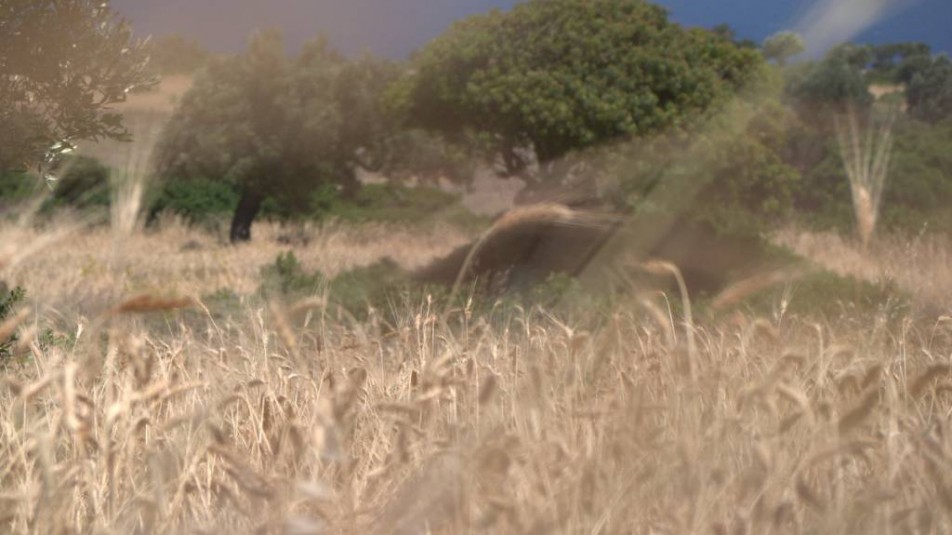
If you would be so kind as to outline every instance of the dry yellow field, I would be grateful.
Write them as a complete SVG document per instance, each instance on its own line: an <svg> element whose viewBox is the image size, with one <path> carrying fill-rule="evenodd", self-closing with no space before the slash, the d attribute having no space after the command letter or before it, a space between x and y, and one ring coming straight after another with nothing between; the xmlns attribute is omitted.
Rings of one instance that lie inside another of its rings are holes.
<svg viewBox="0 0 952 535"><path fill-rule="evenodd" d="M862 321L788 316L756 317L740 312L687 324L658 297L646 304L623 299L610 311L499 310L488 314L442 309L422 295L410 297L390 323L376 315L360 322L323 308L320 294L297 304L254 300L262 266L290 247L306 268L331 274L390 256L406 267L415 267L469 238L459 231L330 225L299 231L311 241L290 246L277 241L288 230L262 224L251 244L233 248L171 222L156 232L127 234L60 224L40 231L6 222L0 229L0 278L28 289L28 305L0 327L0 340L17 331L19 338L0 373L0 532L25 533L942 533L952 531L952 435L948 429L952 398L952 317ZM907 289L934 279L920 294L949 290L948 244L922 241L864 256L845 243L793 233L778 238L830 265L845 257L838 269L875 278L893 272ZM226 315L206 308L204 297L224 288L244 297ZM43 330L52 327L60 340L51 343Z"/></svg>

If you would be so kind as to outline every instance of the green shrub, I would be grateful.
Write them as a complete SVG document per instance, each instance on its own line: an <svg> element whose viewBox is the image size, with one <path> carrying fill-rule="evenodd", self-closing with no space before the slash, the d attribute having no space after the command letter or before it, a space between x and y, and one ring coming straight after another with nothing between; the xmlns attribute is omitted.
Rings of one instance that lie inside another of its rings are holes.
<svg viewBox="0 0 952 535"><path fill-rule="evenodd" d="M17 286L11 290L4 284L0 282L0 325L15 311L25 298L26 292L22 287ZM17 341L17 335L14 333L8 340L0 340L0 360L10 357L10 351Z"/></svg>
<svg viewBox="0 0 952 535"><path fill-rule="evenodd" d="M794 205L797 221L809 228L817 230L833 230L845 233L852 232L855 225L849 182L835 144L831 139L823 144L818 144L817 151L822 153L819 160L803 173L800 185L794 196Z"/></svg>
<svg viewBox="0 0 952 535"><path fill-rule="evenodd" d="M388 257L373 264L343 272L330 280L319 271L306 272L291 251L278 255L274 263L263 268L259 293L265 297L280 296L292 299L318 294L326 295L332 310L340 309L356 319L366 319L370 308L386 313L391 303L412 291L422 294L426 292L437 295L445 293L442 289L426 287L412 282L404 271Z"/></svg>
<svg viewBox="0 0 952 535"><path fill-rule="evenodd" d="M79 155L66 157L51 173L58 178L52 185L51 193L41 208L42 212L47 213L59 207L68 207L81 210L107 208L110 203L110 169L94 158ZM42 192L45 188L44 181L29 172L8 172L0 174L0 202L14 204L28 199Z"/></svg>
<svg viewBox="0 0 952 535"><path fill-rule="evenodd" d="M459 196L431 187L410 187L394 184L366 184L346 198L334 184L326 184L313 189L307 198L292 204L273 196L265 197L260 212L261 218L285 221L291 220L336 218L347 222L383 222L405 224L431 224L435 221L446 221L468 228L485 224L484 220L468 211L461 205ZM224 181L199 178L165 180L152 195L148 212L148 222L154 222L160 214L169 213L180 216L191 224L210 225L232 216L240 198L240 192L231 184Z"/></svg>
<svg viewBox="0 0 952 535"><path fill-rule="evenodd" d="M895 141L892 162L883 195L881 221L883 228L914 232L919 232L926 224L929 229L952 233L952 176L952 153L949 149L952 144L952 119L933 125L915 120L905 120L898 122L893 132Z"/></svg>
<svg viewBox="0 0 952 535"><path fill-rule="evenodd" d="M264 295L278 295L313 294L319 292L326 284L327 280L325 276L318 271L311 273L305 272L293 252L289 251L285 253L280 253L273 264L266 266L262 269L260 292Z"/></svg>
<svg viewBox="0 0 952 535"><path fill-rule="evenodd" d="M911 299L909 295L890 282L878 284L848 276L839 275L830 271L817 269L786 286L781 285L753 296L743 304L759 314L766 314L775 309L783 302L787 303L785 314L803 317L868 322L880 317L896 318L909 310Z"/></svg>
<svg viewBox="0 0 952 535"><path fill-rule="evenodd" d="M0 172L0 211L6 213L8 209L32 197L41 191L44 183L33 174L21 171L8 171L6 172Z"/></svg>
<svg viewBox="0 0 952 535"><path fill-rule="evenodd" d="M931 231L952 233L952 212L948 208L952 203L952 153L948 149L952 141L952 120L932 125L903 117L896 124L893 132L894 142L891 163L884 188L879 220L878 230L916 233L926 228ZM804 173L799 189L793 197L799 221L813 228L850 233L854 232L855 222L849 185L841 157L832 138L822 145L822 157Z"/></svg>
<svg viewBox="0 0 952 535"><path fill-rule="evenodd" d="M94 158L83 156L72 156L63 164L61 174L54 187L52 197L45 208L49 209L53 207L67 206L78 209L101 208L109 207L111 198L109 177L111 171L104 165Z"/></svg>
<svg viewBox="0 0 952 535"><path fill-rule="evenodd" d="M328 298L330 303L340 306L358 319L365 319L370 307L385 313L389 311L390 306L400 295L412 288L421 289L421 287L410 282L401 268L389 258L384 258L376 263L344 272L331 280L328 289Z"/></svg>
<svg viewBox="0 0 952 535"><path fill-rule="evenodd" d="M374 221L413 224L425 224L440 220L453 222L462 225L470 225L484 222L460 205L460 197L433 187L409 187L396 184L367 184L356 191L351 198L340 197L326 188L317 190L312 198L312 210L316 217L334 217L347 221L363 222Z"/></svg>
<svg viewBox="0 0 952 535"><path fill-rule="evenodd" d="M172 179L163 182L149 205L149 222L154 221L159 214L168 213L178 215L193 224L204 225L213 223L232 214L237 206L240 195L233 186L223 181L198 178L190 179Z"/></svg>

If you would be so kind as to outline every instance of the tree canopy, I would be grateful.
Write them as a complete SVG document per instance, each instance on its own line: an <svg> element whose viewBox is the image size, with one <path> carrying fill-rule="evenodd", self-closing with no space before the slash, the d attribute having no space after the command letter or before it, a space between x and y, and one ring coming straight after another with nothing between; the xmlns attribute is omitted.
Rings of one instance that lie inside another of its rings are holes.
<svg viewBox="0 0 952 535"><path fill-rule="evenodd" d="M788 81L788 92L802 111L818 116L826 116L831 112L842 112L849 107L864 108L871 104L873 100L869 90L869 83L864 74L862 69L868 60L868 48L845 45L831 50L821 61L804 65L796 72L791 74Z"/></svg>
<svg viewBox="0 0 952 535"><path fill-rule="evenodd" d="M805 46L801 37L794 32L788 31L781 31L769 37L764 41L763 50L764 57L770 60L776 60L779 65L783 67L788 59L804 51Z"/></svg>
<svg viewBox="0 0 952 535"><path fill-rule="evenodd" d="M345 189L356 187L356 168L381 136L380 93L396 72L388 63L368 57L348 63L320 37L306 44L296 58L287 56L280 32L270 31L255 35L244 54L212 60L195 81L168 125L158 153L163 174L218 179L232 183L242 194L231 228L231 241L249 240L251 224L265 197L277 197L283 206L300 207L318 187L331 185Z"/></svg>
<svg viewBox="0 0 952 535"><path fill-rule="evenodd" d="M412 125L453 135L475 134L492 153L501 155L511 173L525 168L527 148L541 162L551 161L571 151L621 136L647 134L679 125L748 82L763 62L758 51L742 48L708 30L683 28L668 20L665 9L641 0L529 0L507 12L495 11L461 20L415 55L410 73L398 83L391 97Z"/></svg>
<svg viewBox="0 0 952 535"><path fill-rule="evenodd" d="M934 123L952 117L952 63L947 56L937 56L931 58L912 74L906 91L910 115L927 122Z"/></svg>
<svg viewBox="0 0 952 535"><path fill-rule="evenodd" d="M111 105L124 101L128 90L151 82L146 70L147 56L143 42L134 40L128 24L117 17L104 1L96 0L0 0L0 125L0 170L38 163L50 147L59 142L84 139L123 138L128 135L120 114L110 110Z"/></svg>

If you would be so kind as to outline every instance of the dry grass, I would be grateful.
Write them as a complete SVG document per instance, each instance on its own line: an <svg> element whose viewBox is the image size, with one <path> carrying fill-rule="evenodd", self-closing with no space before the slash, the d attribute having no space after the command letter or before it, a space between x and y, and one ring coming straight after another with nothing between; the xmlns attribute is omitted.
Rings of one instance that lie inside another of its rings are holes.
<svg viewBox="0 0 952 535"><path fill-rule="evenodd" d="M867 248L834 233L811 233L788 229L774 236L774 241L834 272L876 282L891 282L913 295L918 302L947 310L952 308L952 242L949 237L938 235L921 235L912 239L902 236L881 236Z"/></svg>
<svg viewBox="0 0 952 535"><path fill-rule="evenodd" d="M23 285L38 302L56 308L73 308L86 302L101 305L131 294L146 293L199 296L225 289L241 294L254 293L260 284L261 267L274 263L278 254L291 249L308 271L319 270L331 277L344 270L369 265L388 255L406 269L418 268L448 248L465 242L470 236L456 229L445 227L428 234L414 228L368 225L359 228L332 223L321 226L287 227L269 223L255 224L255 244L244 246L231 246L210 234L198 233L175 221L166 221L159 230L138 234L127 240L117 240L117 230L106 226L80 231L80 225L62 224L59 231L39 230L23 225L0 226L0 258L15 260L1 276L12 285ZM287 245L289 238L309 245Z"/></svg>
<svg viewBox="0 0 952 535"><path fill-rule="evenodd" d="M321 299L286 305L253 302L223 318L172 296L206 294L224 286L240 293L255 289L259 268L287 246L276 244L277 227L259 228L254 244L228 248L172 224L157 234L133 234L117 253L110 230L78 231L6 266L0 276L27 287L35 305L15 318L21 339L0 375L0 530L21 533L772 533L940 533L952 531L952 435L946 427L952 402L952 321L876 323L857 328L787 317L782 324L737 314L690 327L690 337L670 320L662 300L558 316L540 309L473 317L466 309L444 312L422 295L406 306L394 324L333 319L320 308ZM358 229L333 225L312 231L312 243L294 251L306 266L332 273L389 254L405 265L418 265L465 236L425 235L380 227ZM0 241L15 253L46 235L8 226L0 230ZM48 346L35 333L50 323L72 337ZM85 318L67 313L87 296ZM691 337L697 348L689 361L685 340ZM180 250L191 239L199 248Z"/></svg>

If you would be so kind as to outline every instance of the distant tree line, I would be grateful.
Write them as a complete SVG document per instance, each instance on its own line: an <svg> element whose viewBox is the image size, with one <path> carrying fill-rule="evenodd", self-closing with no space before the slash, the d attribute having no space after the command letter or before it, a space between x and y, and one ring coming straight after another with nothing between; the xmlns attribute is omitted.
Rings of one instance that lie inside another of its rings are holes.
<svg viewBox="0 0 952 535"><path fill-rule="evenodd" d="M46 23L90 44L79 51L54 49L76 64L65 72L38 48L45 37L0 47L0 75L14 82L0 89L3 108L18 135L0 140L0 166L42 157L45 148L60 139L123 137L121 118L107 109L130 88L147 83L152 74L193 74L194 86L182 99L158 146L158 169L167 206L188 195L189 187L203 187L217 200L233 206L230 239L250 240L252 223L259 213L314 214L358 193L361 170L399 179L468 181L478 165L490 166L503 176L518 176L539 193L580 187L580 198L630 211L687 213L724 229L754 231L807 214L812 224L841 225L850 198L830 118L851 108L870 118L881 107L870 91L871 85L892 85L905 89L894 96L908 111L898 121L894 180L885 192L886 221L905 225L939 213L938 203L949 201L950 164L943 148L949 141L952 106L952 63L922 43L836 47L820 60L792 62L804 48L798 35L781 31L758 46L725 26L686 29L672 22L663 8L640 0L531 0L504 12L496 10L457 22L404 63L365 56L346 58L319 36L290 56L278 31L259 32L241 54L217 55L204 52L197 43L174 35L151 43L134 43L126 25L105 8L79 0L56 2L51 14L32 22L28 3L0 0L7 18L28 29ZM77 101L45 88L66 83L102 97ZM87 10L81 23L68 16L70 9ZM99 71L111 56L122 60L106 71ZM48 100L33 106L37 94Z"/></svg>

